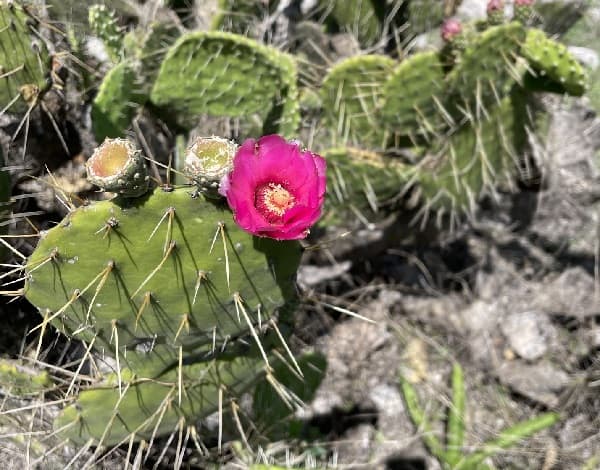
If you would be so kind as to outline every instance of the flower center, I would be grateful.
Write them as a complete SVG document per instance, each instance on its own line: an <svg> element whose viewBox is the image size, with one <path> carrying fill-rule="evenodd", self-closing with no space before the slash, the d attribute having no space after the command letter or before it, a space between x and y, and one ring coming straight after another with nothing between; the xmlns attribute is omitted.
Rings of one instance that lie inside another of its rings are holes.
<svg viewBox="0 0 600 470"><path fill-rule="evenodd" d="M294 206L295 202L294 196L280 184L272 183L267 183L257 188L255 195L255 206L260 213L270 222L280 221L287 210Z"/></svg>

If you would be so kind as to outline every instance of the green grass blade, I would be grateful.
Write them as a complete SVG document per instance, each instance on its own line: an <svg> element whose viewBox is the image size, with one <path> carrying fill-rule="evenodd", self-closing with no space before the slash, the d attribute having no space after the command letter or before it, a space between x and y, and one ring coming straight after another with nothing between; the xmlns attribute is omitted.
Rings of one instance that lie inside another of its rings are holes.
<svg viewBox="0 0 600 470"><path fill-rule="evenodd" d="M464 444L465 426L465 403L466 399L465 394L463 371L460 365L457 363L453 365L452 378L452 403L448 412L447 431L447 450L446 459L450 466L456 466L462 457L461 450Z"/></svg>
<svg viewBox="0 0 600 470"><path fill-rule="evenodd" d="M501 432L496 439L484 443L481 450L472 454L460 462L456 469L466 470L475 469L485 459L498 453L503 449L510 448L522 440L535 434L555 424L560 418L559 414L551 412L542 414L534 418L517 424Z"/></svg>
<svg viewBox="0 0 600 470"><path fill-rule="evenodd" d="M418 398L415 388L402 376L400 380L401 389L409 414L415 425L421 432L424 443L435 457L442 461L446 462L446 454L442 445L435 436L427 420L424 412L418 402Z"/></svg>

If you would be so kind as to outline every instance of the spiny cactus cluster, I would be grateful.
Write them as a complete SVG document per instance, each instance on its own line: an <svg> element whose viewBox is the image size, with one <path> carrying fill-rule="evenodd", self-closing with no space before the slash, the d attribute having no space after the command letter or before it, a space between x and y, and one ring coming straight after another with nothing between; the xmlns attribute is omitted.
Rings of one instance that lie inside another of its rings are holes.
<svg viewBox="0 0 600 470"><path fill-rule="evenodd" d="M97 140L101 141L105 137L119 137L124 135L136 112L136 105L148 104L160 110L162 118L185 130L194 127L198 115L238 117L256 114L263 120L264 133L276 132L292 137L300 121L298 100L296 63L288 55L240 35L216 31L188 33L180 36L174 28L156 22L145 35L135 30L129 39L125 38L124 45L131 44L135 51L125 54L125 60L116 64L104 79L94 102L92 119Z"/></svg>
<svg viewBox="0 0 600 470"><path fill-rule="evenodd" d="M441 50L416 53L398 62L386 56L368 55L347 59L335 65L324 78L321 96L328 128L344 142L360 147L379 150L384 161L397 158L385 156L391 151L411 154L403 179L413 185L422 201L421 212L425 220L432 211L440 219L446 214L473 213L476 201L486 192L492 192L499 184L512 185L528 147L530 134L535 131L539 109L535 105L535 91L545 91L579 96L584 93L587 83L586 72L564 46L550 38L541 30L528 27L519 21L532 6L521 1L515 21L505 23L503 2L490 2L490 17L486 23L463 25L453 18L447 21L441 30L445 43ZM357 190L357 200L362 199L361 191Z"/></svg>
<svg viewBox="0 0 600 470"><path fill-rule="evenodd" d="M74 208L60 224L45 233L25 266L27 281L24 291L28 300L38 308L44 319L38 327L40 339L51 324L67 336L84 341L90 351L102 354L112 364L99 381L81 390L75 402L63 410L55 420L55 431L76 442L110 445L145 440L191 426L197 420L216 412L221 416L232 408L228 404L265 377L291 403L275 371L285 363L301 375L302 371L290 353L277 321L284 328L297 301L294 280L300 257L300 247L297 241L283 241L254 237L238 227L223 200L188 187L161 186L147 192L148 184L138 151L127 141L107 139L86 164L93 183L119 194L116 198ZM201 141L191 149L197 158L213 161L214 146L222 145L225 152L235 150L229 142L214 137L212 148ZM188 172L198 175L202 167L195 166Z"/></svg>

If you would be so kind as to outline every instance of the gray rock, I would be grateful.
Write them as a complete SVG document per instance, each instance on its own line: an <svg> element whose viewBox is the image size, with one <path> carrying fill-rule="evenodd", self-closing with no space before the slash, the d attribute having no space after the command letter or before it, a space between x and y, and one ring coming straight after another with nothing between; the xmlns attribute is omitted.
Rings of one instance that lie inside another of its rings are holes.
<svg viewBox="0 0 600 470"><path fill-rule="evenodd" d="M575 317L580 319L600 314L600 301L596 284L593 277L585 270L579 267L575 267L566 270L557 277L545 283L541 283L536 291L532 300L533 306L549 313Z"/></svg>
<svg viewBox="0 0 600 470"><path fill-rule="evenodd" d="M541 312L530 311L526 312L516 313L511 314L502 322L501 327L503 333L506 337L511 348L522 358L528 360L534 360L538 359L544 355L548 348L548 342L551 337L555 336L556 332L547 315Z"/></svg>
<svg viewBox="0 0 600 470"><path fill-rule="evenodd" d="M600 436L596 425L589 414L581 413L567 419L566 420L559 434L559 438L562 449L565 454L573 454L582 459L586 460L590 458L595 454L600 442Z"/></svg>
<svg viewBox="0 0 600 470"><path fill-rule="evenodd" d="M583 65L593 70L597 69L600 64L600 59L597 52L592 49L586 47L570 46L569 45L568 49L571 54Z"/></svg>
<svg viewBox="0 0 600 470"><path fill-rule="evenodd" d="M348 272L352 265L351 261L347 260L330 266L318 266L308 265L300 267L297 276L298 283L304 288L313 287L325 281L337 278Z"/></svg>
<svg viewBox="0 0 600 470"><path fill-rule="evenodd" d="M504 361L496 371L500 382L510 388L514 391L528 398L551 408L555 407L558 403L558 394L569 382L569 376L562 370L551 364L542 364L530 365L516 359L515 361Z"/></svg>

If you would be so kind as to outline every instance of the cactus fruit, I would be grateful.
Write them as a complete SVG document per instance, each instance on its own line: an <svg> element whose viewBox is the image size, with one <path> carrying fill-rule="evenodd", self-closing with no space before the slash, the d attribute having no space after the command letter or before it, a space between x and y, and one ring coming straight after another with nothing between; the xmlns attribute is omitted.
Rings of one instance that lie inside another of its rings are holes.
<svg viewBox="0 0 600 470"><path fill-rule="evenodd" d="M293 276L298 265L300 252L297 243L254 238L234 225L231 214L220 204L200 197L192 198L189 189L183 188L166 191L160 188L140 199L115 199L82 207L69 214L64 222L47 232L28 262L26 296L45 316L43 326L51 322L61 330L88 341L94 339L109 351L117 349L125 356L127 351L164 344L170 347L171 359L178 354L178 348L211 348L252 329L254 325L269 318L275 309L294 300Z"/></svg>
<svg viewBox="0 0 600 470"><path fill-rule="evenodd" d="M417 137L437 134L440 130L453 124L452 120L445 108L445 76L442 63L437 52L426 52L413 55L403 61L396 67L384 86L383 93L382 119L386 126L392 129L396 135L409 136L412 141L416 141Z"/></svg>
<svg viewBox="0 0 600 470"><path fill-rule="evenodd" d="M522 23L523 24L529 24L533 16L533 5L535 2L535 0L515 0L513 8L513 19Z"/></svg>
<svg viewBox="0 0 600 470"><path fill-rule="evenodd" d="M144 102L146 97L143 92L137 76L138 74L133 64L125 61L113 67L104 78L92 105L92 125L96 139L99 143L105 138L123 137L136 112L136 104Z"/></svg>
<svg viewBox="0 0 600 470"><path fill-rule="evenodd" d="M441 28L441 36L444 41L449 42L453 41L454 39L462 33L463 29L461 22L457 19L453 18L448 18L450 19L445 20Z"/></svg>
<svg viewBox="0 0 600 470"><path fill-rule="evenodd" d="M275 124L286 135L299 124L299 108L297 102L296 65L291 57L271 47L265 46L242 36L220 32L197 32L184 35L169 50L162 64L151 94L151 102L173 112L178 123L184 127L191 127L190 117L200 114L237 117L258 113L265 119L279 120ZM271 109L264 103L272 103Z"/></svg>
<svg viewBox="0 0 600 470"><path fill-rule="evenodd" d="M333 67L323 80L321 94L327 122L337 135L341 136L344 143L370 145L380 148L385 147L389 135L380 124L380 110L383 85L393 70L396 61L386 56L378 55L365 55L344 60Z"/></svg>
<svg viewBox="0 0 600 470"><path fill-rule="evenodd" d="M51 85L50 75L51 67L51 59L46 46L40 35L35 29L39 23L35 16L30 13L30 7L14 2L1 1L0 6L0 43L1 47L0 56L0 75L2 82L0 89L0 115L7 110L14 113L22 113L35 106Z"/></svg>
<svg viewBox="0 0 600 470"><path fill-rule="evenodd" d="M194 140L185 153L184 173L197 184L200 190L216 192L221 181L232 169L233 159L238 147L235 143L227 139L214 136L212 137L201 137Z"/></svg>
<svg viewBox="0 0 600 470"><path fill-rule="evenodd" d="M488 24L493 25L501 25L504 21L504 0L489 0L486 7L487 17Z"/></svg>
<svg viewBox="0 0 600 470"><path fill-rule="evenodd" d="M105 191L115 192L124 197L137 197L147 192L149 185L149 178L142 154L132 143L124 139L106 139L94 152L90 159L86 163L86 168L89 181Z"/></svg>
<svg viewBox="0 0 600 470"><path fill-rule="evenodd" d="M528 30L526 40L523 46L522 51L523 56L528 60L536 77L542 81L547 79L557 87L574 96L580 96L585 92L587 85L587 75L585 70L570 53L564 45L554 41L546 36L544 32L538 29L533 28Z"/></svg>
<svg viewBox="0 0 600 470"><path fill-rule="evenodd" d="M91 30L94 35L101 39L105 47L107 53L113 62L118 62L122 54L122 41L123 35L122 28L118 26L118 21L115 12L111 10L104 4L97 4L89 6L88 17L88 22Z"/></svg>

